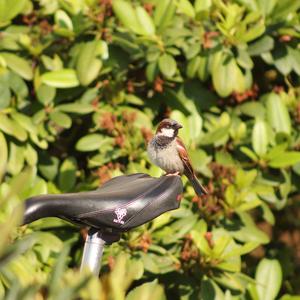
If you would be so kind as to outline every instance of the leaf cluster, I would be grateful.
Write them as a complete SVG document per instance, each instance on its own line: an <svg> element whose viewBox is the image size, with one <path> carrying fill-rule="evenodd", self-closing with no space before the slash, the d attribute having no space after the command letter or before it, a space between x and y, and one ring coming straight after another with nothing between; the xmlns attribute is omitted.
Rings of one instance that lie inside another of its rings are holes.
<svg viewBox="0 0 300 300"><path fill-rule="evenodd" d="M299 291L299 232L300 124L300 2L292 0L144 0L129 1L123 0L0 0L0 260L0 297L7 299L156 299L297 300ZM94 189L112 177L137 172L160 176L162 171L148 162L146 146L158 121L164 117L174 118L183 125L180 135L187 147L197 174L210 191L206 199L198 199L184 177L185 192L180 209L164 214L152 222L123 235L121 242L106 249L103 261L103 272L100 279L92 278L89 273L79 274L76 268L79 264L86 232L57 219L44 219L24 227L18 227L22 217L24 199L38 194L76 192Z"/></svg>

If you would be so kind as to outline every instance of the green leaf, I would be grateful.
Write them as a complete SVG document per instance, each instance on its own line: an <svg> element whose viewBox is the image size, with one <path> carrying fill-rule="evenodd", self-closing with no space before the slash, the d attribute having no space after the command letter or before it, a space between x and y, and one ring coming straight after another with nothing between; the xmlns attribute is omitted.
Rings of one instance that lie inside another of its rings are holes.
<svg viewBox="0 0 300 300"><path fill-rule="evenodd" d="M149 82L153 82L158 75L159 73L158 63L156 62L151 62L153 63L149 63L146 68L146 75L147 79Z"/></svg>
<svg viewBox="0 0 300 300"><path fill-rule="evenodd" d="M236 203L236 189L234 185L229 185L226 190L225 193L225 198L226 202L229 206L231 208L235 208L237 204L239 204L240 203Z"/></svg>
<svg viewBox="0 0 300 300"><path fill-rule="evenodd" d="M275 219L274 215L271 210L269 206L265 203L263 202L262 201L261 206L263 213L263 217L266 221L272 225L276 224L275 223Z"/></svg>
<svg viewBox="0 0 300 300"><path fill-rule="evenodd" d="M200 59L198 71L197 73L198 77L201 81L206 81L209 77L210 76L209 67L210 60L208 56L200 56Z"/></svg>
<svg viewBox="0 0 300 300"><path fill-rule="evenodd" d="M215 54L212 65L212 76L213 84L217 92L220 96L225 97L229 96L233 91L241 93L245 90L245 79L239 67L238 67L234 58L231 58L221 52Z"/></svg>
<svg viewBox="0 0 300 300"><path fill-rule="evenodd" d="M268 52L272 50L274 46L274 39L267 35L264 35L264 36L254 42L249 45L248 50L247 50L250 56L258 56L262 54L263 53Z"/></svg>
<svg viewBox="0 0 300 300"><path fill-rule="evenodd" d="M191 237L196 246L199 250L201 252L206 256L210 257L212 254L212 250L209 245L207 241L204 237L204 235L194 230L192 230L190 234L191 234Z"/></svg>
<svg viewBox="0 0 300 300"><path fill-rule="evenodd" d="M129 293L126 297L126 300L149 300L153 299L162 300L166 300L166 296L165 296L163 287L157 283L157 280L153 280L155 281L145 283L135 288L131 291Z"/></svg>
<svg viewBox="0 0 300 300"><path fill-rule="evenodd" d="M123 0L116 0L112 2L112 5L114 12L118 18L123 24L126 27L134 32L139 33L140 31L138 30L139 26L139 23L136 16L135 11L131 4L131 3L128 2Z"/></svg>
<svg viewBox="0 0 300 300"><path fill-rule="evenodd" d="M126 94L125 97L126 101L131 104L139 106L145 105L145 101L141 98L133 94Z"/></svg>
<svg viewBox="0 0 300 300"><path fill-rule="evenodd" d="M189 150L189 155L193 165L194 169L200 172L205 175L207 174L207 164L208 164L212 161L211 156L208 156L203 150L199 149L200 150ZM208 170L209 174L211 173Z"/></svg>
<svg viewBox="0 0 300 300"><path fill-rule="evenodd" d="M232 228L225 228L230 231L230 233L236 240L244 242L252 242L261 244L265 244L269 242L269 238L266 233L257 228L257 227L249 213L245 212L240 212L239 210L238 215L239 215L241 219L241 223L235 224L237 225L239 229L238 230L232 229L234 230L229 230Z"/></svg>
<svg viewBox="0 0 300 300"><path fill-rule="evenodd" d="M3 109L8 107L10 103L11 99L11 94L10 89L6 86L4 84L0 83L0 92L1 96L0 109Z"/></svg>
<svg viewBox="0 0 300 300"><path fill-rule="evenodd" d="M90 104L80 103L70 103L68 104L64 104L56 106L55 109L58 111L69 113L83 114L87 114L92 112L94 111L94 107Z"/></svg>
<svg viewBox="0 0 300 300"><path fill-rule="evenodd" d="M49 105L54 99L56 94L56 90L54 87L43 84L41 84L38 88L36 92L37 93L37 97L39 101L40 102L45 105Z"/></svg>
<svg viewBox="0 0 300 300"><path fill-rule="evenodd" d="M284 295L279 299L282 300L300 300L300 296L294 295L284 294L286 295Z"/></svg>
<svg viewBox="0 0 300 300"><path fill-rule="evenodd" d="M112 142L112 138L99 134L93 133L95 134L90 134L83 137L78 140L75 147L78 151L85 152L91 151L100 150L101 147L106 144L110 144Z"/></svg>
<svg viewBox="0 0 300 300"><path fill-rule="evenodd" d="M160 273L160 269L156 262L153 258L153 255L149 255L144 253L141 253L141 256L144 267L144 269L150 272L155 274L159 274Z"/></svg>
<svg viewBox="0 0 300 300"><path fill-rule="evenodd" d="M21 13L24 8L26 4L26 0L17 0L13 1L7 0L1 0L0 3L0 27L7 24L10 21L16 16L20 13Z"/></svg>
<svg viewBox="0 0 300 300"><path fill-rule="evenodd" d="M142 6L138 6L134 8L131 3L123 0L114 0L112 4L114 12L118 18L123 24L127 28L136 33L142 35L153 35L155 31L155 27L151 18Z"/></svg>
<svg viewBox="0 0 300 300"><path fill-rule="evenodd" d="M224 259L232 256L239 255L244 255L250 252L251 252L259 246L260 244L256 242L248 242L244 244L244 245L237 248L232 251L230 251L222 257L224 257Z"/></svg>
<svg viewBox="0 0 300 300"><path fill-rule="evenodd" d="M32 67L28 61L12 53L5 52L1 52L0 54L4 59L6 62L8 67L13 71L19 75L23 78L27 80L32 80L33 76L33 72Z"/></svg>
<svg viewBox="0 0 300 300"><path fill-rule="evenodd" d="M292 168L294 172L298 175L300 175L300 162L298 163L295 164L295 166L294 164Z"/></svg>
<svg viewBox="0 0 300 300"><path fill-rule="evenodd" d="M279 20L286 20L287 16L292 13L297 11L299 9L300 5L300 4L298 1L290 0L286 0L284 1L277 1L277 4L272 14L272 18Z"/></svg>
<svg viewBox="0 0 300 300"><path fill-rule="evenodd" d="M157 229L158 228L162 228L160 227L164 226L170 222L171 216L170 212L167 212L157 217L152 221L151 226L151 231L153 231Z"/></svg>
<svg viewBox="0 0 300 300"><path fill-rule="evenodd" d="M277 156L283 153L287 150L288 146L288 144L286 143L282 143L284 144L279 144L271 148L270 151L263 157L267 160L271 160L275 158Z"/></svg>
<svg viewBox="0 0 300 300"><path fill-rule="evenodd" d="M259 37L264 33L266 28L264 24L263 20L261 20L251 27L241 36L241 40L247 43L253 40L254 40ZM278 0L274 0L276 1Z"/></svg>
<svg viewBox="0 0 300 300"><path fill-rule="evenodd" d="M223 293L221 289L213 280L206 278L206 276L202 279L201 284L201 300L213 300L211 299L218 300L225 300L224 294Z"/></svg>
<svg viewBox="0 0 300 300"><path fill-rule="evenodd" d="M35 166L37 164L38 158L36 150L35 150L28 142L24 151L24 156L27 163L31 166Z"/></svg>
<svg viewBox="0 0 300 300"><path fill-rule="evenodd" d="M195 11L197 14L203 12L209 12L210 8L212 5L212 0L195 0L194 4L195 10Z"/></svg>
<svg viewBox="0 0 300 300"><path fill-rule="evenodd" d="M15 175L19 174L22 169L24 165L24 161L25 159L24 155L24 151L23 147L18 146L15 144L11 142L10 141L9 148L9 157L7 167L8 172L13 175Z"/></svg>
<svg viewBox="0 0 300 300"><path fill-rule="evenodd" d="M258 156L263 156L267 151L267 147L269 142L268 139L267 125L265 121L258 118L257 118L255 122L254 127L252 133L252 146L254 150Z"/></svg>
<svg viewBox="0 0 300 300"><path fill-rule="evenodd" d="M257 176L258 173L256 169L248 170L250 171L245 171L242 169L238 169L236 175L236 183L237 187L241 189L246 188L252 185Z"/></svg>
<svg viewBox="0 0 300 300"><path fill-rule="evenodd" d="M273 49L272 54L273 62L276 67L283 75L287 75L288 74L292 71L294 59L293 58L289 53L288 50L288 48L280 44L278 46Z"/></svg>
<svg viewBox="0 0 300 300"><path fill-rule="evenodd" d="M175 3L177 3L173 0L162 0L157 3L154 13L154 23L159 30L163 29L170 24L174 16L176 11L176 7Z"/></svg>
<svg viewBox="0 0 300 300"><path fill-rule="evenodd" d="M279 154L273 158L268 162L268 165L274 168L280 168L289 167L294 165L300 162L300 152L292 151L287 151Z"/></svg>
<svg viewBox="0 0 300 300"><path fill-rule="evenodd" d="M200 44L196 44L198 43L190 45L191 46L186 49L184 49L184 51L185 55L188 60L193 58L197 56L199 53L201 49L201 48ZM167 52L173 55L179 55L180 53L181 52L177 53L176 51L171 52L169 51L173 48L169 48L168 50L167 48Z"/></svg>
<svg viewBox="0 0 300 300"><path fill-rule="evenodd" d="M189 78L194 78L197 74L200 64L200 58L199 56L195 56L195 57L191 59L188 63L186 71L188 79Z"/></svg>
<svg viewBox="0 0 300 300"><path fill-rule="evenodd" d="M300 75L300 54L298 50L299 49L293 49L295 48L288 47L288 51L290 56L291 56L292 65L295 72L299 75Z"/></svg>
<svg viewBox="0 0 300 300"><path fill-rule="evenodd" d="M275 132L283 132L289 134L290 134L291 130L291 122L289 114L287 109L279 95L274 93L270 93L263 98L266 99L266 104L267 118L269 123L272 128L274 128Z"/></svg>
<svg viewBox="0 0 300 300"><path fill-rule="evenodd" d="M265 115L265 108L262 103L258 102L248 102L239 106L239 110L244 114L251 117L256 118L258 117L259 118L263 119Z"/></svg>
<svg viewBox="0 0 300 300"><path fill-rule="evenodd" d="M58 125L64 128L70 128L72 124L72 119L66 114L59 111L54 111L50 113L49 116L52 121Z"/></svg>
<svg viewBox="0 0 300 300"><path fill-rule="evenodd" d="M20 141L24 142L27 138L27 133L17 122L13 122L9 117L4 114L1 114L0 112L0 130L9 135L13 136Z"/></svg>
<svg viewBox="0 0 300 300"><path fill-rule="evenodd" d="M177 0L177 5L178 11L184 14L185 14L190 17L193 18L195 17L195 11L190 1L186 0L179 0L178 2Z"/></svg>
<svg viewBox="0 0 300 300"><path fill-rule="evenodd" d="M238 54L237 61L239 65L245 69L252 69L254 65L252 59L251 59L249 54L248 51L244 50L245 49L238 48Z"/></svg>
<svg viewBox="0 0 300 300"><path fill-rule="evenodd" d="M102 64L101 60L97 59L96 56L96 50L98 46L99 41L95 40L95 41L84 43L81 48L77 62L76 67L78 78L81 84L85 86L90 84L97 77L102 66Z"/></svg>
<svg viewBox="0 0 300 300"><path fill-rule="evenodd" d="M220 285L231 290L238 291L244 293L247 285L252 282L254 282L255 281L242 273L237 273L223 272L218 274L212 277L213 280ZM232 299L238 300L232 297L226 297L225 299ZM226 295L228 291L229 290L227 290ZM256 300L254 299L250 298L253 300Z"/></svg>
<svg viewBox="0 0 300 300"><path fill-rule="evenodd" d="M225 254L223 253L227 250L226 249L232 241L232 238L228 235L224 234L226 235L220 236L219 236L216 238L213 234L214 240L213 255L216 257L223 259Z"/></svg>
<svg viewBox="0 0 300 300"><path fill-rule="evenodd" d="M242 147L241 146L240 151L243 153L251 159L251 160L256 161L258 160L258 158L254 152L248 148L246 147Z"/></svg>
<svg viewBox="0 0 300 300"><path fill-rule="evenodd" d="M52 294L59 291L60 287L59 283L61 280L66 268L66 263L70 249L69 245L65 245L61 252L60 252L49 278L48 282L49 288L49 293Z"/></svg>
<svg viewBox="0 0 300 300"><path fill-rule="evenodd" d="M59 88L69 88L78 86L79 84L78 78L77 78L75 70L71 69L63 69L61 70L49 72L44 73L41 77L42 83L43 83L52 87Z"/></svg>
<svg viewBox="0 0 300 300"><path fill-rule="evenodd" d="M154 35L155 33L155 28L152 19L144 8L140 6L139 6L135 8L137 19L139 23L141 28L142 28L144 33L147 35Z"/></svg>
<svg viewBox="0 0 300 300"><path fill-rule="evenodd" d="M273 259L269 259L264 258L260 262L257 268L255 276L256 282L256 287L258 294L260 300L274 300L276 297L280 289L282 281L282 272L280 264L277 260Z"/></svg>
<svg viewBox="0 0 300 300"><path fill-rule="evenodd" d="M17 96L21 98L24 98L28 96L28 88L25 82L20 76L13 72L10 72L9 77L9 85L11 89L15 94Z"/></svg>
<svg viewBox="0 0 300 300"><path fill-rule="evenodd" d="M68 157L68 158L64 160L60 168L60 170L58 180L59 185L60 189L64 192L68 192L72 190L75 185L76 181L77 162L75 158L73 157Z"/></svg>
<svg viewBox="0 0 300 300"><path fill-rule="evenodd" d="M273 10L275 6L278 1L277 0L273 0L267 1L259 0L258 2L257 0L258 6L258 7L264 16L270 15Z"/></svg>
<svg viewBox="0 0 300 300"><path fill-rule="evenodd" d="M131 282L133 280L137 280L142 278L144 271L144 267L142 261L139 259L129 259L127 262L127 280Z"/></svg>
<svg viewBox="0 0 300 300"><path fill-rule="evenodd" d="M218 128L207 133L202 137L200 142L201 142L202 145L217 144L222 140L228 136L230 127L230 125L224 127Z"/></svg>
<svg viewBox="0 0 300 300"><path fill-rule="evenodd" d="M12 119L18 123L21 127L30 133L35 134L37 134L37 129L35 125L33 123L31 118L24 114L22 114L18 112L12 112L11 115Z"/></svg>
<svg viewBox="0 0 300 300"><path fill-rule="evenodd" d="M72 21L68 15L65 11L58 9L55 13L55 22L58 27L68 29L68 30L73 31L73 26Z"/></svg>
<svg viewBox="0 0 300 300"><path fill-rule="evenodd" d="M89 159L88 164L89 167L92 168L98 167L103 165L122 156L122 154L123 154L121 149L108 149L108 150L103 151L103 153L100 153L93 156ZM110 148L112 148L111 142L106 142L108 143L104 146L110 146Z"/></svg>
<svg viewBox="0 0 300 300"><path fill-rule="evenodd" d="M172 56L167 54L162 54L164 55L160 56L158 63L159 64L159 68L163 75L169 78L175 75L177 67L176 62Z"/></svg>
<svg viewBox="0 0 300 300"><path fill-rule="evenodd" d="M56 176L58 172L59 161L58 158L57 158L53 156L47 157L49 156L43 156L43 154L39 160L39 164L38 166L39 170L43 176L47 179L51 181L53 181Z"/></svg>
<svg viewBox="0 0 300 300"><path fill-rule="evenodd" d="M7 143L5 137L1 131L0 132L0 182L6 171L7 160L8 158L8 154Z"/></svg>

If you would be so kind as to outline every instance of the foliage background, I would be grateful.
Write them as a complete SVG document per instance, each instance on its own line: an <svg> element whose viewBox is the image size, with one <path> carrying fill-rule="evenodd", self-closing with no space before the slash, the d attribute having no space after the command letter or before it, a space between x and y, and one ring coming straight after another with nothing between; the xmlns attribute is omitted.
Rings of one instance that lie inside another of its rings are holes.
<svg viewBox="0 0 300 300"><path fill-rule="evenodd" d="M0 220L0 296L6 299L141 299L283 299L299 299L300 257L299 217L300 139L299 131L300 117L299 81L300 69L300 2L292 0L238 0L234 1L208 0L156 0L136 1L114 0L0 0ZM180 210L165 214L149 224L123 235L121 242L106 249L101 281L88 274L79 275L77 270L86 232L57 219L45 219L20 228L23 199L43 193L75 192L94 189L111 177L126 173L139 172L160 176L162 171L149 164L145 150L155 124L165 116L170 116L184 125L181 135L188 148L196 170L210 191L207 199L196 199L191 187L184 181L186 187Z"/></svg>

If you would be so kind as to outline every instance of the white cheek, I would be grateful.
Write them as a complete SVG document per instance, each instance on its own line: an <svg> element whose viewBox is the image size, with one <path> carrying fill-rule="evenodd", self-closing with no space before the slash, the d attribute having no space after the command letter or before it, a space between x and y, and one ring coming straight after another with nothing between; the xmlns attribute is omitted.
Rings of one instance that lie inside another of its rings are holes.
<svg viewBox="0 0 300 300"><path fill-rule="evenodd" d="M162 128L160 135L161 135L169 137L173 137L174 135L174 129L170 128Z"/></svg>

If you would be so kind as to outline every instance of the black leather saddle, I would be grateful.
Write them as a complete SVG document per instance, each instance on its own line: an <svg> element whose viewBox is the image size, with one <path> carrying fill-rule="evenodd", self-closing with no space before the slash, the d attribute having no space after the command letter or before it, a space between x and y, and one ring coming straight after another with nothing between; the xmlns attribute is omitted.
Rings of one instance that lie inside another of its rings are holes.
<svg viewBox="0 0 300 300"><path fill-rule="evenodd" d="M39 219L46 217L56 217L81 225L103 230L108 229L114 232L119 232L126 231L150 221L164 212L178 208L180 204L180 200L183 188L181 180L179 176L163 176L159 178L154 178L145 174L139 173L137 174L127 175L116 177L107 182L95 191L76 193L42 195L33 197L26 200L24 218L23 224L27 224Z"/></svg>

